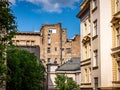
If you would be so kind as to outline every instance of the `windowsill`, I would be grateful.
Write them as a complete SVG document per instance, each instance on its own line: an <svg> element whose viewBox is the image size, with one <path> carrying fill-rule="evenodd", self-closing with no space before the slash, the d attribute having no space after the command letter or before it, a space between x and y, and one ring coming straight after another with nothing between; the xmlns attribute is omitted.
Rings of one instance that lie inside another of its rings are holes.
<svg viewBox="0 0 120 90"><path fill-rule="evenodd" d="M92 37L92 40L96 39L98 36L99 35L96 35Z"/></svg>
<svg viewBox="0 0 120 90"><path fill-rule="evenodd" d="M94 66L93 69L93 70L98 69L98 66Z"/></svg>
<svg viewBox="0 0 120 90"><path fill-rule="evenodd" d="M93 10L92 8L92 13L94 13L96 11L97 7L97 5Z"/></svg>

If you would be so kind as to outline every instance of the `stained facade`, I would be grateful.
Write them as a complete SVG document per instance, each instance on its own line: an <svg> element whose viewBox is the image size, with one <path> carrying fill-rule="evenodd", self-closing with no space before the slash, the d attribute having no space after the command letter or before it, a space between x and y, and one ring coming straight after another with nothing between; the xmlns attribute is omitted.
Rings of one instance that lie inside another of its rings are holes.
<svg viewBox="0 0 120 90"><path fill-rule="evenodd" d="M66 36L67 31L64 27L63 29L60 23L57 24L46 24L41 27L40 32L18 32L16 36L13 39L14 44L18 46L25 46L29 48L29 49L34 47L34 48L39 46L40 50L40 52L38 56L39 56L41 60L42 59L44 60L44 64L52 63L56 63L60 65L67 61L73 57L80 57L80 35L75 35L75 37L71 39L67 39Z"/></svg>

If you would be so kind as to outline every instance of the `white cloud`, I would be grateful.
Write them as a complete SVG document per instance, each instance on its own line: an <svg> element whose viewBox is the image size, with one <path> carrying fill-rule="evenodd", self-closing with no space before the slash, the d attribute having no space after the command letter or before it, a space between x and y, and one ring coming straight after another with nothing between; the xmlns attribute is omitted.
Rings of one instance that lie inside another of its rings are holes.
<svg viewBox="0 0 120 90"><path fill-rule="evenodd" d="M79 3L79 0L18 0L20 1L24 1L29 2L36 5L40 6L40 7L39 11L43 10L41 11L51 12L55 12L59 13L62 12L62 8L67 8L74 9L75 8L74 4L77 3ZM10 0L13 1L15 0Z"/></svg>
<svg viewBox="0 0 120 90"><path fill-rule="evenodd" d="M16 0L8 0L13 4L17 3L16 2Z"/></svg>

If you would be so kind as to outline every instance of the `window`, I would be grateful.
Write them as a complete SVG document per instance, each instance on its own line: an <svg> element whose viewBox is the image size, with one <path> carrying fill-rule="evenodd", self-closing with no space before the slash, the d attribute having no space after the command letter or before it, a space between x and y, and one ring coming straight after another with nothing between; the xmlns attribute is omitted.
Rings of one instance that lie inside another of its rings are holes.
<svg viewBox="0 0 120 90"><path fill-rule="evenodd" d="M85 21L84 26L86 31L87 29L87 25Z"/></svg>
<svg viewBox="0 0 120 90"><path fill-rule="evenodd" d="M54 63L55 64L57 64L57 58L55 58Z"/></svg>
<svg viewBox="0 0 120 90"><path fill-rule="evenodd" d="M85 50L84 48L85 52L85 59L87 59L87 45L85 45Z"/></svg>
<svg viewBox="0 0 120 90"><path fill-rule="evenodd" d="M31 41L31 46L34 46L35 45L35 41Z"/></svg>
<svg viewBox="0 0 120 90"><path fill-rule="evenodd" d="M56 33L56 29L49 29L48 32L48 34L51 34Z"/></svg>
<svg viewBox="0 0 120 90"><path fill-rule="evenodd" d="M52 32L51 28L48 32L50 35Z"/></svg>
<svg viewBox="0 0 120 90"><path fill-rule="evenodd" d="M52 43L51 42L51 38L49 36L48 38L48 44Z"/></svg>
<svg viewBox="0 0 120 90"><path fill-rule="evenodd" d="M26 41L26 44L27 46L30 45L30 41Z"/></svg>
<svg viewBox="0 0 120 90"><path fill-rule="evenodd" d="M93 0L93 9L97 7L97 0Z"/></svg>
<svg viewBox="0 0 120 90"><path fill-rule="evenodd" d="M117 46L120 46L120 27L116 29L117 31Z"/></svg>
<svg viewBox="0 0 120 90"><path fill-rule="evenodd" d="M120 81L120 61L116 62L118 63L118 81Z"/></svg>
<svg viewBox="0 0 120 90"><path fill-rule="evenodd" d="M87 69L85 69L85 74L84 81L86 84L87 80Z"/></svg>
<svg viewBox="0 0 120 90"><path fill-rule="evenodd" d="M47 48L47 53L50 53L50 48Z"/></svg>
<svg viewBox="0 0 120 90"><path fill-rule="evenodd" d="M93 36L96 36L97 34L97 21L96 19L93 23Z"/></svg>
<svg viewBox="0 0 120 90"><path fill-rule="evenodd" d="M50 63L51 58L49 58L48 57L47 62Z"/></svg>
<svg viewBox="0 0 120 90"><path fill-rule="evenodd" d="M93 53L93 67L99 66L98 65L98 51L96 49Z"/></svg>
<svg viewBox="0 0 120 90"><path fill-rule="evenodd" d="M88 68L89 73L88 71L89 74L88 79L89 81L87 82L91 82L91 68Z"/></svg>
<svg viewBox="0 0 120 90"><path fill-rule="evenodd" d="M57 51L57 47L55 47L55 51Z"/></svg>
<svg viewBox="0 0 120 90"><path fill-rule="evenodd" d="M116 0L116 12L120 11L120 0Z"/></svg>
<svg viewBox="0 0 120 90"><path fill-rule="evenodd" d="M98 90L98 77L95 77L94 80L94 84L95 90Z"/></svg>
<svg viewBox="0 0 120 90"><path fill-rule="evenodd" d="M16 40L16 45L19 45L19 40Z"/></svg>
<svg viewBox="0 0 120 90"><path fill-rule="evenodd" d="M64 48L62 48L62 51L64 51Z"/></svg>
<svg viewBox="0 0 120 90"><path fill-rule="evenodd" d="M72 77L68 77L69 80L73 80L73 78Z"/></svg>
<svg viewBox="0 0 120 90"><path fill-rule="evenodd" d="M66 48L66 52L68 53L71 53L71 48Z"/></svg>

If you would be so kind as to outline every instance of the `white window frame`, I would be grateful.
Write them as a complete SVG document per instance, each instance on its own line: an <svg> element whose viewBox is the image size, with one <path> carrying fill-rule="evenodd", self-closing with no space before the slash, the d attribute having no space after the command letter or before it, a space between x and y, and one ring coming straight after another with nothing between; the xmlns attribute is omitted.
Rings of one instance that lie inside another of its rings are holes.
<svg viewBox="0 0 120 90"><path fill-rule="evenodd" d="M93 53L93 67L97 67L98 65L98 50L95 50Z"/></svg>
<svg viewBox="0 0 120 90"><path fill-rule="evenodd" d="M48 38L48 44L52 43L51 42L51 38L49 36Z"/></svg>

